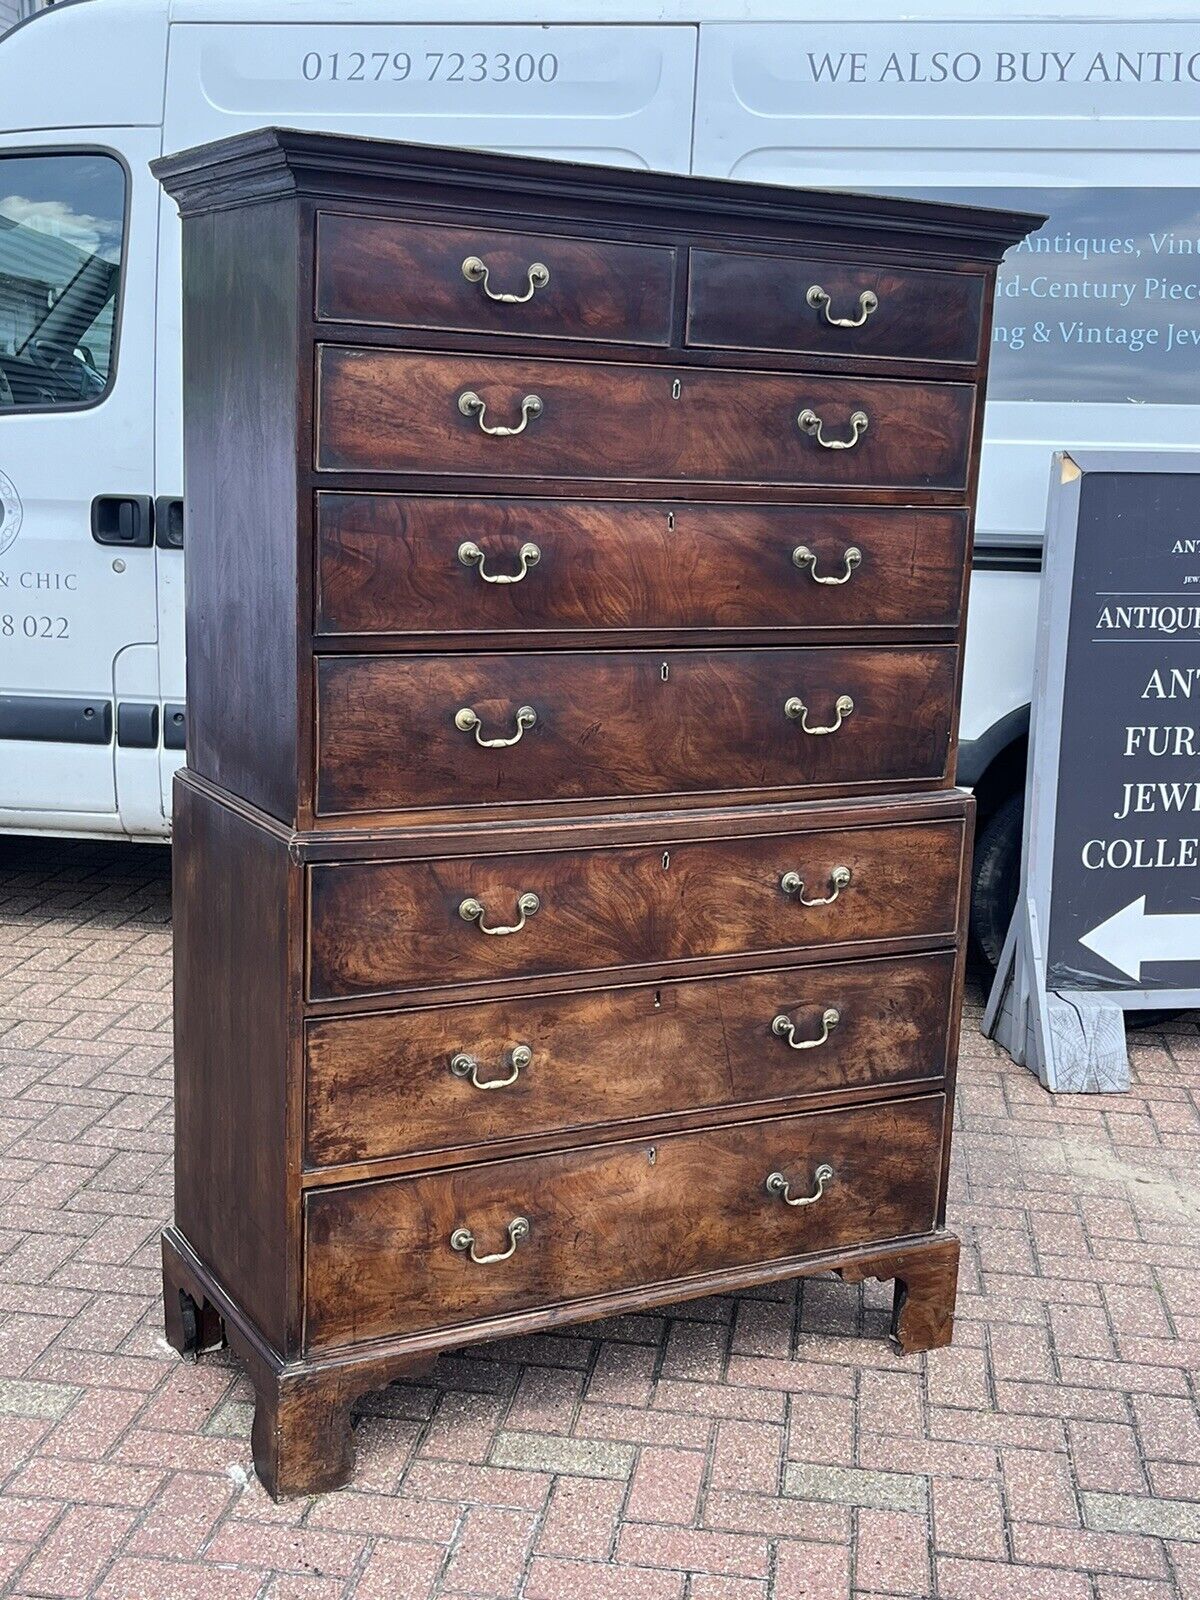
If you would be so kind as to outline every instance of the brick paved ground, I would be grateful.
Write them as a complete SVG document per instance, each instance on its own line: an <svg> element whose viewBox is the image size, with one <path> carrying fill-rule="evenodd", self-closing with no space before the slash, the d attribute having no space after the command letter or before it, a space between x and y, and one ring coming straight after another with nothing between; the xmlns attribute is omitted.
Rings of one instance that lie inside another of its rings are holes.
<svg viewBox="0 0 1200 1600"><path fill-rule="evenodd" d="M0 1594L129 1600L423 1600L432 1594L556 1600L828 1600L884 1595L969 1600L1179 1600L1200 1595L1200 1432L1194 1387L1200 1354L1199 1026L1193 1016L1134 1043L1135 1091L1126 1098L1054 1100L977 1036L973 1010L966 1030L952 1218L966 1237L956 1347L927 1358L897 1359L882 1339L886 1290L817 1281L582 1329L577 1335L525 1339L440 1363L433 1380L371 1396L359 1428L359 1473L352 1491L276 1508L250 1476L248 1387L222 1355L184 1364L162 1342L159 1323L157 1231L170 1210L169 909L165 851L0 840Z"/></svg>

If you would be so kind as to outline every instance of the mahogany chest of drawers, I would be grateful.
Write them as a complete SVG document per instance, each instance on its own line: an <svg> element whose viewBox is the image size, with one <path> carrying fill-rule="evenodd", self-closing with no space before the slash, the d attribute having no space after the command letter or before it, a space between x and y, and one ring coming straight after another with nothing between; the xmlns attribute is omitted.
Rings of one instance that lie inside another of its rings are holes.
<svg viewBox="0 0 1200 1600"><path fill-rule="evenodd" d="M272 1493L308 1492L346 1480L354 1399L460 1345L819 1270L897 1280L895 1335L908 1351L949 1341L959 1248L943 1219L963 953L970 800L952 786L967 568L995 263L1036 217L591 168L297 132L261 131L156 163L183 215L189 758L175 797L177 1217L164 1242L167 1332L181 1351L228 1336L255 1385L254 1460Z"/></svg>

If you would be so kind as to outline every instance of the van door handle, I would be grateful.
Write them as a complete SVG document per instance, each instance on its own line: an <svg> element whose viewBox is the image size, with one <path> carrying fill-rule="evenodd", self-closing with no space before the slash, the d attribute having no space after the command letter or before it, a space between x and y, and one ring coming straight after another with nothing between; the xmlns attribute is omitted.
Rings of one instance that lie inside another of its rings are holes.
<svg viewBox="0 0 1200 1600"><path fill-rule="evenodd" d="M91 533L95 542L106 546L151 547L154 541L153 518L153 498L148 495L102 495L94 498L91 505Z"/></svg>

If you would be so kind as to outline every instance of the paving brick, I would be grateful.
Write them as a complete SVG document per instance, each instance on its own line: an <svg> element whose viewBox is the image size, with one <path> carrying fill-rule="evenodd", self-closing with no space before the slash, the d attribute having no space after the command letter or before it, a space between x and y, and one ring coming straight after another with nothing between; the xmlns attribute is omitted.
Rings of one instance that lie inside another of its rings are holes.
<svg viewBox="0 0 1200 1600"><path fill-rule="evenodd" d="M689 1525L695 1520L707 1459L700 1452L653 1447L641 1449L630 1486L625 1508L625 1516L635 1521Z"/></svg>
<svg viewBox="0 0 1200 1600"><path fill-rule="evenodd" d="M1075 1479L1080 1489L1136 1494L1147 1489L1147 1484L1133 1427L1121 1424L1095 1423L1072 1421L1067 1424L1067 1429Z"/></svg>
<svg viewBox="0 0 1200 1600"><path fill-rule="evenodd" d="M789 1400L787 1445L789 1459L847 1466L854 1464L855 1404L853 1398L810 1394L794 1394Z"/></svg>
<svg viewBox="0 0 1200 1600"><path fill-rule="evenodd" d="M1080 1521L1068 1457L1055 1452L1035 1450L1002 1448L1000 1452L1005 1495L1009 1514L1013 1521L1054 1523L1077 1527Z"/></svg>
<svg viewBox="0 0 1200 1600"><path fill-rule="evenodd" d="M617 1405L648 1406L653 1390L653 1379L657 1356L657 1349L643 1345L605 1341L601 1346L587 1384L587 1397L590 1402Z"/></svg>
<svg viewBox="0 0 1200 1600"><path fill-rule="evenodd" d="M503 1467L525 1468L590 1477L627 1478L632 1470L636 1453L632 1447L598 1440L568 1439L542 1434L504 1431L497 1435L490 1457L491 1465Z"/></svg>
<svg viewBox="0 0 1200 1600"><path fill-rule="evenodd" d="M403 1540L378 1540L352 1586L353 1600L430 1600L448 1552L442 1546Z"/></svg>
<svg viewBox="0 0 1200 1600"><path fill-rule="evenodd" d="M688 1573L701 1572L720 1575L766 1578L768 1574L768 1545L765 1539L754 1536L722 1532L713 1532L635 1523L624 1524L619 1536L617 1552L619 1561L641 1566L672 1568Z"/></svg>
<svg viewBox="0 0 1200 1600"><path fill-rule="evenodd" d="M473 1506L466 1514L461 1534L442 1579L442 1587L447 1593L463 1592L475 1595L495 1596L497 1600L507 1600L519 1590L536 1527L536 1518L529 1513Z"/></svg>
<svg viewBox="0 0 1200 1600"><path fill-rule="evenodd" d="M774 1494L778 1488L781 1459L783 1451L783 1430L777 1427L725 1419L718 1423L709 1481L713 1488L760 1494Z"/></svg>
<svg viewBox="0 0 1200 1600"><path fill-rule="evenodd" d="M201 1592L205 1600L255 1600L262 1587L262 1575L244 1571L207 1567L201 1572L194 1566L159 1560L124 1557L115 1561L95 1592L95 1600L196 1600Z"/></svg>
<svg viewBox="0 0 1200 1600"><path fill-rule="evenodd" d="M19 1416L59 1418L65 1414L78 1399L82 1391L76 1386L10 1378L0 1380L0 1412Z"/></svg>
<svg viewBox="0 0 1200 1600"><path fill-rule="evenodd" d="M704 1574L694 1574L688 1579L687 1600L766 1600L768 1584L756 1580Z"/></svg>
<svg viewBox="0 0 1200 1600"><path fill-rule="evenodd" d="M868 1420L873 1431L916 1438L924 1437L926 1420L921 1380L916 1373L865 1370L859 1373L857 1402L859 1415ZM931 1398L933 1397L932 1367L929 1372ZM971 1357L979 1360L979 1353L971 1351ZM793 1410L793 1426L797 1420Z"/></svg>
<svg viewBox="0 0 1200 1600"><path fill-rule="evenodd" d="M782 1539L777 1548L772 1600L850 1600L850 1551L848 1546Z"/></svg>
<svg viewBox="0 0 1200 1600"><path fill-rule="evenodd" d="M784 1492L789 1495L850 1505L919 1512L924 1512L927 1506L928 1480L920 1475L839 1467L819 1466L793 1462L786 1465L784 1473Z"/></svg>
<svg viewBox="0 0 1200 1600"><path fill-rule="evenodd" d="M769 1538L846 1540L850 1537L850 1508L835 1501L823 1500L801 1500L788 1496L732 1493L726 1490L711 1489L706 1496L701 1521L705 1527L726 1530L735 1533L760 1533Z"/></svg>
<svg viewBox="0 0 1200 1600"><path fill-rule="evenodd" d="M1130 1576L1155 1577L1165 1575L1167 1568L1158 1541L1135 1536L1037 1525L1014 1524L1011 1531L1013 1553L1018 1561L1034 1561L1078 1571L1085 1570Z"/></svg>
<svg viewBox="0 0 1200 1600"><path fill-rule="evenodd" d="M1144 1498L1127 1495L1089 1492L1082 1495L1085 1526L1102 1531L1147 1534L1164 1539L1178 1539L1200 1542L1200 1504L1163 1498Z"/></svg>
<svg viewBox="0 0 1200 1600"><path fill-rule="evenodd" d="M227 1522L216 1533L205 1551L206 1560L213 1563L239 1565L277 1571L314 1572L346 1576L351 1573L366 1551L362 1538L315 1529L292 1528L248 1522Z"/></svg>
<svg viewBox="0 0 1200 1600"><path fill-rule="evenodd" d="M1002 1565L998 1563L939 1556L936 1563L936 1581L939 1600L1092 1600L1092 1584L1086 1573L1062 1571L1036 1565Z"/></svg>
<svg viewBox="0 0 1200 1600"><path fill-rule="evenodd" d="M924 1516L865 1508L857 1512L854 1548L854 1576L856 1588L907 1596L926 1596L931 1582L926 1521Z"/></svg>
<svg viewBox="0 0 1200 1600"><path fill-rule="evenodd" d="M562 1478L557 1481L537 1540L537 1554L562 1556L578 1560L604 1561L610 1557L615 1540L626 1488L622 1482L597 1479Z"/></svg>
<svg viewBox="0 0 1200 1600"><path fill-rule="evenodd" d="M988 1483L938 1478L932 1482L933 1541L935 1550L946 1554L1002 1560L1007 1556L1004 1509L998 1487Z"/></svg>
<svg viewBox="0 0 1200 1600"><path fill-rule="evenodd" d="M686 1579L679 1573L625 1565L573 1562L538 1556L533 1560L524 1590L525 1600L682 1600Z"/></svg>
<svg viewBox="0 0 1200 1600"><path fill-rule="evenodd" d="M440 1500L422 1500L405 1495L365 1493L355 1487L317 1498L307 1510L304 1518L306 1526L368 1537L380 1537L446 1544L453 1539L460 1522L461 1513L458 1506Z"/></svg>

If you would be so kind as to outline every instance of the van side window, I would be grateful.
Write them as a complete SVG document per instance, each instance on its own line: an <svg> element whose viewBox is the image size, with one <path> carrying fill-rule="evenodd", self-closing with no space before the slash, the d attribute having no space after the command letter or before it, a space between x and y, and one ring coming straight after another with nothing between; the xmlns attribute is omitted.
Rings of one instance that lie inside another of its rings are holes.
<svg viewBox="0 0 1200 1600"><path fill-rule="evenodd" d="M93 151L0 156L0 417L8 410L76 408L98 403L108 391L115 363L125 212L126 172L115 158Z"/></svg>

